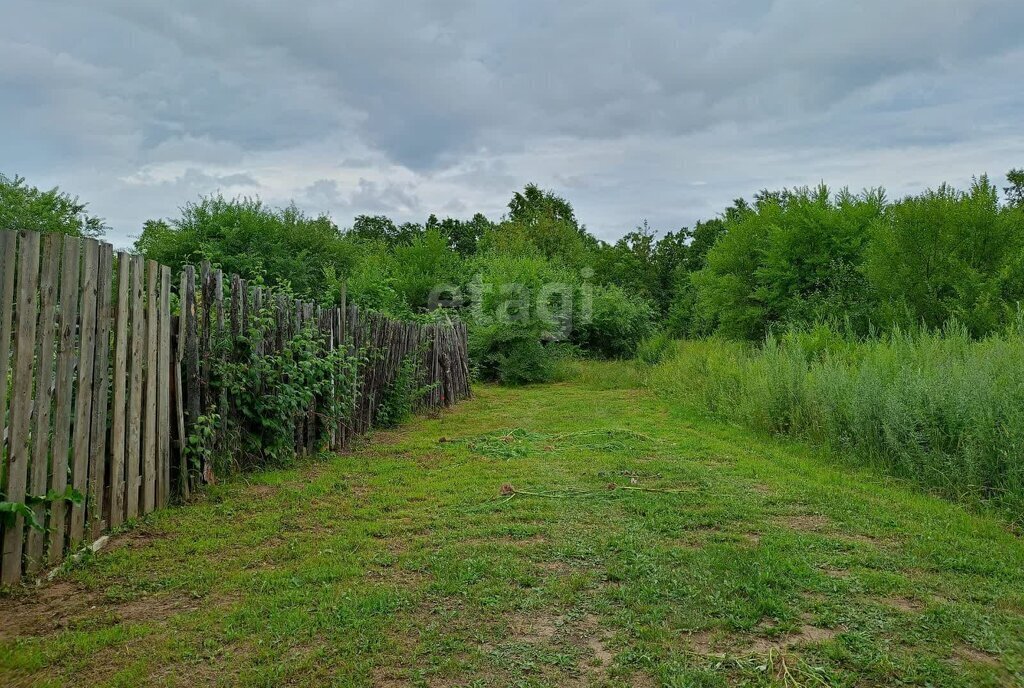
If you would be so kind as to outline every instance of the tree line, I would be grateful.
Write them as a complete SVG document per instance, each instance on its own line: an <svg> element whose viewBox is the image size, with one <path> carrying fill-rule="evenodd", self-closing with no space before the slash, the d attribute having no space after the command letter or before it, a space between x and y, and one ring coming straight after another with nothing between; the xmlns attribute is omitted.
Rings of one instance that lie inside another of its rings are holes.
<svg viewBox="0 0 1024 688"><path fill-rule="evenodd" d="M349 299L397 318L446 318L454 308L471 324L474 359L484 377L516 382L546 379L557 356L577 353L613 357L632 356L640 343L660 330L674 337L718 336L759 342L771 331L829 321L856 337L913 327L935 329L955 319L977 338L1001 329L1017 317L1024 287L1024 170L1011 170L1003 190L981 175L965 190L947 185L891 201L883 189L833 191L824 186L757 192L750 201L739 199L715 218L660 235L645 223L614 242L604 242L589 232L567 200L531 184L512 195L504 217L492 220L479 213L467 219L428 217L423 223L397 223L385 216L360 216L344 229L326 215L309 215L294 205L273 207L256 198L203 197L185 204L177 217L146 221L134 248L173 269L204 259L255 281L288 287L298 295L328 303L339 301L343 283ZM104 230L103 220L87 215L85 205L58 190L38 191L19 178L0 177L0 225L94 235ZM449 308L436 309L439 286L460 296L443 301ZM563 285L563 289L545 292L549 284Z"/></svg>

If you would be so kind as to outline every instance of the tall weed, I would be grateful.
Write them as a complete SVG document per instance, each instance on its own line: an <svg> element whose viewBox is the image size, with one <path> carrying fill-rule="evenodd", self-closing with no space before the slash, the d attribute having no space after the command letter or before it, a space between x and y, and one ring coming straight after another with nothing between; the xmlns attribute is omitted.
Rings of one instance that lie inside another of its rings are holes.
<svg viewBox="0 0 1024 688"><path fill-rule="evenodd" d="M955 499L996 504L1011 510L1018 519L1024 515L1024 337L1018 327L975 341L965 328L954 323L939 331L897 332L857 342L829 329L769 336L761 347L714 339L681 343L676 355L650 371L647 384L660 394L704 409L715 415L765 433L803 438L884 469Z"/></svg>

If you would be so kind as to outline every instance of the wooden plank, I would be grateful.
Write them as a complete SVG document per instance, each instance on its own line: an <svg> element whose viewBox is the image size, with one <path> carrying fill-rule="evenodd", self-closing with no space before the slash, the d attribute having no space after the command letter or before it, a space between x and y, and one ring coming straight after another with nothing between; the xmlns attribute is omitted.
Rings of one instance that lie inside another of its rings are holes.
<svg viewBox="0 0 1024 688"><path fill-rule="evenodd" d="M113 251L110 244L101 244L99 250L97 292L95 359L93 369L93 395L89 463L89 496L87 510L87 518L90 524L90 533L93 540L97 539L105 527L108 517L109 499L106 491L107 425L109 401L111 306Z"/></svg>
<svg viewBox="0 0 1024 688"><path fill-rule="evenodd" d="M27 470L30 457L30 425L33 397L33 378L36 341L40 246L39 235L32 232L20 232L18 244L15 336L9 432L9 450L5 492L7 502L24 502L26 495ZM21 577L25 519L19 514L13 527L6 528L3 535L2 573L0 579L4 583L16 583Z"/></svg>
<svg viewBox="0 0 1024 688"><path fill-rule="evenodd" d="M51 490L62 495L69 483L68 469L72 434L73 396L77 370L79 299L81 291L81 240L76 237L65 237L61 268L60 314L59 333L60 342L57 357L53 433ZM51 511L48 554L48 563L52 566L63 559L67 526L67 502L58 501L51 504Z"/></svg>
<svg viewBox="0 0 1024 688"><path fill-rule="evenodd" d="M265 349L266 334L262 329L262 324L265 318L263 299L263 291L261 287L255 286L252 292L252 300L251 311L253 315L261 325L261 330L255 338L255 340L252 344L257 355L262 355Z"/></svg>
<svg viewBox="0 0 1024 688"><path fill-rule="evenodd" d="M14 309L14 295L17 234L11 231L0 231L0 380L7 382L9 369ZM6 459L5 439L8 434L6 425L8 388L8 384L0 384L0 476Z"/></svg>
<svg viewBox="0 0 1024 688"><path fill-rule="evenodd" d="M113 363L110 450L110 482L111 488L110 525L113 529L121 524L125 517L127 462L126 444L128 419L127 414L129 335L130 311L130 256L123 252L117 254L117 277L115 307L114 358Z"/></svg>
<svg viewBox="0 0 1024 688"><path fill-rule="evenodd" d="M211 269L211 263L207 260L203 260L200 266L200 296L197 309L201 369L200 374L201 414L207 414L215 401L212 396L209 383L212 377L211 372L212 329L211 324L213 309L213 285Z"/></svg>
<svg viewBox="0 0 1024 688"><path fill-rule="evenodd" d="M241 328L241 280L239 275L233 274L231 278L230 297L230 311L229 315L231 338L236 339L245 334Z"/></svg>
<svg viewBox="0 0 1024 688"><path fill-rule="evenodd" d="M141 448L143 394L143 375L145 340L144 306L143 299L143 282L144 260L141 255L132 255L130 262L130 304L131 320L128 364L129 368L129 381L126 455L127 459L126 482L126 518L131 519L137 517L140 513L142 472L140 458Z"/></svg>
<svg viewBox="0 0 1024 688"><path fill-rule="evenodd" d="M37 367L34 409L33 450L29 476L28 493L37 496L44 496L48 489L50 428L55 370L56 309L59 283L61 236L57 234L49 234L42 237L42 261L40 277L40 302L36 352ZM26 572L32 576L42 569L46 532L31 528L27 532L26 555ZM32 506L36 521L45 525L47 510L45 502Z"/></svg>
<svg viewBox="0 0 1024 688"><path fill-rule="evenodd" d="M158 506L162 507L168 505L170 494L170 440L171 436L170 385L170 377L172 365L171 355L170 268L166 266L160 266L159 321L158 364L158 426L159 430L158 441Z"/></svg>
<svg viewBox="0 0 1024 688"><path fill-rule="evenodd" d="M79 327L80 339L78 351L79 357L78 374L75 398L74 429L71 462L71 479L73 488L85 496L87 491L88 464L92 405L93 371L96 340L96 315L99 251L99 242L84 238L82 251L83 255ZM86 509L84 504L72 504L69 528L69 548L74 549L83 540Z"/></svg>
<svg viewBox="0 0 1024 688"><path fill-rule="evenodd" d="M184 350L183 367L186 415L185 419L186 423L184 441L187 442L201 413L199 343L195 280L195 270L193 266L185 266L183 278L182 317L184 321ZM190 488L192 479L192 467L186 464L186 472Z"/></svg>
<svg viewBox="0 0 1024 688"><path fill-rule="evenodd" d="M190 489L187 466L186 447L187 438L185 420L186 407L185 390L183 382L184 378L185 338L184 334L186 320L185 315L187 308L186 296L187 292L187 273L183 270L180 276L179 296L180 302L179 315L175 321L176 330L175 349L175 388L177 424L178 448L176 468L177 480L176 494L181 501L186 500L190 495Z"/></svg>
<svg viewBox="0 0 1024 688"><path fill-rule="evenodd" d="M215 330L214 335L213 352L217 362L226 364L229 353L225 323L225 315L223 281L223 272L218 269L213 272L213 298ZM220 388L216 402L217 412L221 418L221 422L216 440L218 450L222 451L226 450L227 434L227 420L230 416L226 389Z"/></svg>
<svg viewBox="0 0 1024 688"><path fill-rule="evenodd" d="M144 426L142 464L142 513L147 514L155 510L156 500L157 430L157 414L158 408L157 397L159 324L158 307L159 292L158 287L158 264L150 259L146 264L146 292L145 296L146 312L145 375L145 390L143 398L143 414Z"/></svg>

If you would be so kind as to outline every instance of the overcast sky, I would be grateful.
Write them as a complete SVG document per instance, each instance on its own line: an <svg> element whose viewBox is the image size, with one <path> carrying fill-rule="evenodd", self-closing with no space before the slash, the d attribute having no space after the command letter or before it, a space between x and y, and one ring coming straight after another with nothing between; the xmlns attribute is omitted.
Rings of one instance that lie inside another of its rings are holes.
<svg viewBox="0 0 1024 688"><path fill-rule="evenodd" d="M109 240L127 246L145 219L174 216L182 203L217 190L327 212L344 227L359 213L385 213L399 220L423 221L429 213L462 217L480 211L497 220L512 193L531 180L570 199L585 224L601 238L615 239L647 218L655 229L670 230L719 213L732 199L765 188L818 183L859 188L884 184L894 197L945 181L963 185L984 171L1001 181L1008 168L1024 166L1024 7L1022 0L720 0L688 3L630 0L479 2L444 0L425 2L298 0L98 0L82 1L0 0L0 171L77 194L111 225Z"/></svg>

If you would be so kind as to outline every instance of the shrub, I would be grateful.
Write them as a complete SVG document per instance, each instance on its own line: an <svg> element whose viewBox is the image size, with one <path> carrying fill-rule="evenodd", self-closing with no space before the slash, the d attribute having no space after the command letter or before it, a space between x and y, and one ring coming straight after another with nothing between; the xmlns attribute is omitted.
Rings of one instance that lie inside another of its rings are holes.
<svg viewBox="0 0 1024 688"><path fill-rule="evenodd" d="M27 184L25 179L16 175L12 178L0 173L0 230L23 230L58 233L74 236L101 237L107 228L103 219L86 214L87 204L57 188L44 191Z"/></svg>
<svg viewBox="0 0 1024 688"><path fill-rule="evenodd" d="M574 332L575 341L581 346L600 356L611 358L627 358L632 356L640 342L653 332L654 326L654 310L646 301L614 285L593 288L592 316L588 319L577 316L582 322Z"/></svg>
<svg viewBox="0 0 1024 688"><path fill-rule="evenodd" d="M223 427L238 463L244 468L280 465L289 462L294 456L294 420L308 410L315 397L332 400L321 422L327 427L350 414L357 378L357 367L362 354L351 356L342 347L328 352L321 333L310 325L285 342L282 350L263 353L258 345L263 340L265 328L274 318L272 309L268 308L253 317L249 332L231 342L221 342L219 346L232 346L233 351L226 361L215 364L213 392L223 391L244 420L236 427Z"/></svg>
<svg viewBox="0 0 1024 688"><path fill-rule="evenodd" d="M637 347L636 354L636 359L641 362L650 365L654 365L660 363L665 357L671 348L673 341L670 335L664 331L659 331L641 341Z"/></svg>
<svg viewBox="0 0 1024 688"><path fill-rule="evenodd" d="M396 427L411 417L428 392L435 388L438 383L427 385L420 384L417 373L418 353L414 353L406 356L401 362L395 379L385 392L379 403L375 418L375 426L383 428L389 428Z"/></svg>
<svg viewBox="0 0 1024 688"><path fill-rule="evenodd" d="M551 348L542 344L536 333L522 329L515 323L493 323L488 325L475 327L470 330L469 343L470 355L478 366L480 377L506 384L525 384L549 381L553 377L555 360Z"/></svg>

